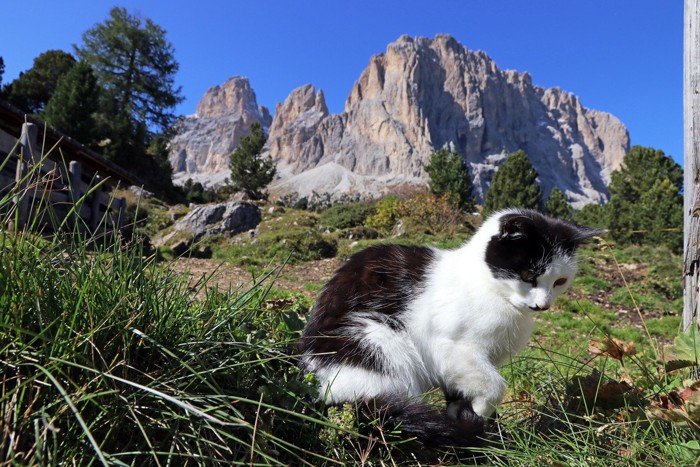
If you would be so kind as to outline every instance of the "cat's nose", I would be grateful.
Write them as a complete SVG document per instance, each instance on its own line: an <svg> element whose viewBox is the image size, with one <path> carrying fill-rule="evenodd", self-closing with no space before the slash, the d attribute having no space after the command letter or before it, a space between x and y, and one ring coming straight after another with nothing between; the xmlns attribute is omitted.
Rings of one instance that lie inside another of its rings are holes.
<svg viewBox="0 0 700 467"><path fill-rule="evenodd" d="M530 308L535 311L545 311L549 309L550 305L549 304L546 304L542 305L536 305Z"/></svg>

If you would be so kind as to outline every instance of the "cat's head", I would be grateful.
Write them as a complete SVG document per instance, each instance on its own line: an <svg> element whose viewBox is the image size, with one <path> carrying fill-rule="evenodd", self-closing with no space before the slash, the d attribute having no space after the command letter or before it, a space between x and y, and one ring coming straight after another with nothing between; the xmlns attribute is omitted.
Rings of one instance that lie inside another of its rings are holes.
<svg viewBox="0 0 700 467"><path fill-rule="evenodd" d="M547 217L535 211L518 209L509 209L495 214L486 222L491 231L485 250L485 260L503 295L519 309L546 310L552 305L556 297L570 287L577 270L575 254L579 245L592 237L602 234L605 230L584 227L568 222Z"/></svg>

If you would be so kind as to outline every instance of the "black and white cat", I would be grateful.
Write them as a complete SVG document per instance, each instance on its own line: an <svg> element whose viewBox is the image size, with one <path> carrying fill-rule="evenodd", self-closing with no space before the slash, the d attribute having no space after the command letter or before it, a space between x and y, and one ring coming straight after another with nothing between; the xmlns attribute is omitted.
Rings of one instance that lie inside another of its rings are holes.
<svg viewBox="0 0 700 467"><path fill-rule="evenodd" d="M483 417L491 416L504 396L506 383L497 368L527 344L533 325L533 316L539 311L548 309L556 297L569 287L577 270L575 251L582 242L603 232L546 217L534 211L510 209L491 215L466 244L455 250L393 245L374 246L353 255L339 269L321 292L298 346L302 368L315 374L321 385L319 398L331 404L356 401L425 444L477 446L483 430ZM446 396L447 408L444 414L422 399L421 395L434 388L441 388Z"/></svg>

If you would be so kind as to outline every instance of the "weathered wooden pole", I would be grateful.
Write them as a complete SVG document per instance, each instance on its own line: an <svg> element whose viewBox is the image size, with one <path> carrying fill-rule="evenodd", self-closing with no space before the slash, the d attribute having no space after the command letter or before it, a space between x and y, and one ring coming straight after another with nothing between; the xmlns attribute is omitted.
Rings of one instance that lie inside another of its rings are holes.
<svg viewBox="0 0 700 467"><path fill-rule="evenodd" d="M684 329L688 329L694 321L700 323L699 279L700 275L700 0L685 0L684 7L684 266L683 270L684 300L683 322Z"/></svg>
<svg viewBox="0 0 700 467"><path fill-rule="evenodd" d="M126 198L122 197L119 200L118 208L118 212L117 225L118 230L122 230L125 224L126 214Z"/></svg>
<svg viewBox="0 0 700 467"><path fill-rule="evenodd" d="M92 195L92 199L90 225L91 230L94 234L97 230L102 219L101 212L101 203L103 195L102 186L100 185L93 190ZM109 207L105 213L107 214Z"/></svg>
<svg viewBox="0 0 700 467"><path fill-rule="evenodd" d="M76 228L82 228L81 215L81 207L82 203L78 204L83 194L82 191L82 165L77 161L70 161L69 166L70 199L74 209L74 213L71 219L71 225Z"/></svg>
<svg viewBox="0 0 700 467"><path fill-rule="evenodd" d="M17 225L13 225L11 230L18 230L24 228L28 222L29 212L29 195L27 191L27 181L25 178L28 172L32 170L29 166L31 161L34 165L40 159L36 149L38 129L33 123L23 123L18 149L18 156L15 180L17 187L17 194L14 201L17 217Z"/></svg>

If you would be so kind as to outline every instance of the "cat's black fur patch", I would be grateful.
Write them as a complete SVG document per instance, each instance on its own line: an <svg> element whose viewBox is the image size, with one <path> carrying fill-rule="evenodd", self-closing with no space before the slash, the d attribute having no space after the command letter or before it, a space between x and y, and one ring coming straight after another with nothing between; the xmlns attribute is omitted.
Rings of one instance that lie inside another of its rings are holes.
<svg viewBox="0 0 700 467"><path fill-rule="evenodd" d="M435 257L433 249L424 247L393 245L378 245L364 250L350 257L323 289L314 307L297 349L299 353L313 354L316 358L330 364L343 362L381 372L385 370L376 350L368 349L366 345L357 345L357 323L350 319L353 314L369 313L365 316L385 324L395 332L403 331L404 325L399 316L409 302L422 288L422 281Z"/></svg>
<svg viewBox="0 0 700 467"><path fill-rule="evenodd" d="M486 246L485 260L495 278L504 279L518 279L524 271L530 272L536 277L543 274L549 262L556 252L572 256L577 247L585 237L579 227L564 221L548 218L535 211L523 210L502 216L500 220L500 231L498 235L493 236ZM591 230L591 236L598 233Z"/></svg>
<svg viewBox="0 0 700 467"><path fill-rule="evenodd" d="M363 401L361 407L370 417L376 419L384 431L399 430L404 437L415 437L418 442L430 447L478 447L483 445L484 427L484 419L471 411L465 411L465 415L457 420L448 417L446 413L433 406L421 398L408 399L398 396L386 395L369 400Z"/></svg>

